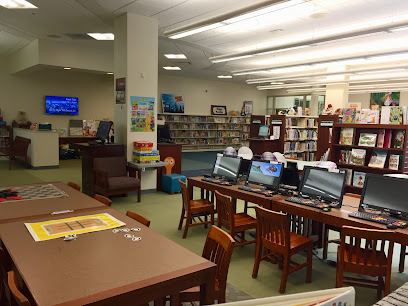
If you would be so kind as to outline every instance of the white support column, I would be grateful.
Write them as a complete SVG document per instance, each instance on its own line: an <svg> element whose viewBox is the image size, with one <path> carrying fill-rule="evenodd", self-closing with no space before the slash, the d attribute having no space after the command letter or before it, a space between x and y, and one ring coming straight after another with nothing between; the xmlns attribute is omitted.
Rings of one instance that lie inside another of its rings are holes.
<svg viewBox="0 0 408 306"><path fill-rule="evenodd" d="M339 81L339 84L328 85L326 87L326 98L325 103L327 108L327 104L332 104L334 110L345 107L348 102L349 88L349 83L340 84L343 81L347 81L349 76L343 75L339 76L329 77L328 80L334 80ZM348 66L342 65L335 65L328 67L327 71L329 72L345 72L349 69Z"/></svg>

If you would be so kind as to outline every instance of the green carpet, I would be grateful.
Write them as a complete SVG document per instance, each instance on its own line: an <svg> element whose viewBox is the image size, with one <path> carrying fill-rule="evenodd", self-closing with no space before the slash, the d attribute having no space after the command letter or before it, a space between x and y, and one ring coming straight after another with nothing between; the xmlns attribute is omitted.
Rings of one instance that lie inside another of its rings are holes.
<svg viewBox="0 0 408 306"><path fill-rule="evenodd" d="M142 194L142 203L137 203L136 196L122 197L114 197L112 207L122 212L132 210L147 216L151 221L151 228L179 244L197 253L201 254L207 231L204 226L192 227L189 231L187 239L182 239L182 231L177 230L181 209L181 194L170 195L163 193ZM252 279L251 275L254 261L255 245L236 248L233 254L228 277L228 282L249 295L256 298L266 297L279 295L279 288L281 276L281 272L276 265L264 262L261 265L257 279ZM30 183L46 181L73 181L81 184L81 175L80 160L60 161L60 168L49 170L28 170L17 164L10 172L6 161L0 161L0 185L8 185ZM313 263L313 275L311 284L305 283L306 274L304 269L289 275L286 294L290 294L331 288L335 287L335 268L325 264L314 256ZM393 263L392 291L408 281L407 273L398 273L399 253L400 247L396 244ZM356 288L357 296L356 305L373 305L376 301L376 292L370 289ZM332 244L329 253L329 259L336 260L336 245ZM243 203L238 200L238 211L242 211ZM304 255L297 255L294 260L304 260ZM200 195L197 189L195 196Z"/></svg>

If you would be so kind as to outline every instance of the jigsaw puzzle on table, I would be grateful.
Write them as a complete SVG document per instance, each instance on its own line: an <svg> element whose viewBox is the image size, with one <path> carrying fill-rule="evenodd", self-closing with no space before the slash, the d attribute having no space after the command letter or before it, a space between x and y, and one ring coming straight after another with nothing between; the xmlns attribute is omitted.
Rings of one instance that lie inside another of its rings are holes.
<svg viewBox="0 0 408 306"><path fill-rule="evenodd" d="M34 223L25 223L25 225L35 241L43 241L63 237L67 235L81 234L115 228L126 224L107 213L102 213L100 214L90 215L74 217L56 220L52 220Z"/></svg>
<svg viewBox="0 0 408 306"><path fill-rule="evenodd" d="M59 198L68 196L65 192L59 189L55 186L51 184L46 184L42 185L33 185L19 186L15 188L11 187L7 189L0 190L0 202L6 202L28 200L33 200L55 198Z"/></svg>

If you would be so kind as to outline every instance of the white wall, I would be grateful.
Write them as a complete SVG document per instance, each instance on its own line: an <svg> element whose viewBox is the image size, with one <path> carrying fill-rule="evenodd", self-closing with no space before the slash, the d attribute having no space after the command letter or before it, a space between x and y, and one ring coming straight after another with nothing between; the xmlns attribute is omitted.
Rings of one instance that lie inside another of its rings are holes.
<svg viewBox="0 0 408 306"><path fill-rule="evenodd" d="M232 110L240 112L244 101L253 101L253 114L259 115L266 114L266 109L267 91L258 91L254 85L241 84L219 81L215 81L191 78L180 77L164 75L159 75L158 99L160 103L159 112L162 112L161 97L162 93L183 95L185 100L185 114L198 114L207 115L211 114L210 105L226 105L228 113Z"/></svg>
<svg viewBox="0 0 408 306"><path fill-rule="evenodd" d="M370 93L364 93L360 94L350 94L349 97L349 102L357 102L362 103L362 108L369 109L370 107ZM400 97L400 106L408 106L408 92L401 92Z"/></svg>
<svg viewBox="0 0 408 306"><path fill-rule="evenodd" d="M51 123L54 129L68 128L70 119L95 119L99 120L105 118L113 119L113 76L95 74L71 71L67 71L60 69L42 69L38 71L19 75L10 75L5 68L5 64L0 62L0 107L5 121L9 124L17 117L17 113L21 110L26 112L28 121L42 123L47 122ZM45 115L45 95L66 96L79 97L79 116L69 116Z"/></svg>

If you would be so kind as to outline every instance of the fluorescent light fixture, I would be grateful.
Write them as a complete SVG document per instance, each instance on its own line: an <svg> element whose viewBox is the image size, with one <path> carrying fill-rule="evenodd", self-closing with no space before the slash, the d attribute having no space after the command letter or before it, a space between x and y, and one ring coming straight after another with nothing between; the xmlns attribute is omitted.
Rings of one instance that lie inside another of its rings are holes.
<svg viewBox="0 0 408 306"><path fill-rule="evenodd" d="M367 74L380 73L378 72L382 73L395 72L403 71L407 72L407 69L405 68L394 68L396 69L391 69L377 70L373 72L374 71L357 72L355 73L359 75L363 74Z"/></svg>
<svg viewBox="0 0 408 306"><path fill-rule="evenodd" d="M181 68L177 66L164 66L163 68L166 70L181 70Z"/></svg>
<svg viewBox="0 0 408 306"><path fill-rule="evenodd" d="M113 75L115 73L111 72L107 72L108 75Z"/></svg>
<svg viewBox="0 0 408 306"><path fill-rule="evenodd" d="M210 30L216 28L217 28L223 25L222 23L215 23L199 28L193 29L183 32L173 35L169 36L170 39L177 39L185 37L199 33Z"/></svg>
<svg viewBox="0 0 408 306"><path fill-rule="evenodd" d="M269 84L274 85L281 85L285 83L283 82L272 82Z"/></svg>
<svg viewBox="0 0 408 306"><path fill-rule="evenodd" d="M223 79L231 79L232 77L232 75L218 75L218 78Z"/></svg>
<svg viewBox="0 0 408 306"><path fill-rule="evenodd" d="M396 32L408 30L408 26L400 26L402 27L398 27L390 29L391 32Z"/></svg>
<svg viewBox="0 0 408 306"><path fill-rule="evenodd" d="M183 54L164 54L165 57L169 59L186 59L186 56Z"/></svg>
<svg viewBox="0 0 408 306"><path fill-rule="evenodd" d="M114 40L114 34L112 33L88 33L86 34L97 40Z"/></svg>
<svg viewBox="0 0 408 306"><path fill-rule="evenodd" d="M36 9L39 8L29 2L24 0L0 0L0 6L2 6L9 9Z"/></svg>
<svg viewBox="0 0 408 306"><path fill-rule="evenodd" d="M73 68L69 67L65 67L62 69L67 70L71 70Z"/></svg>

